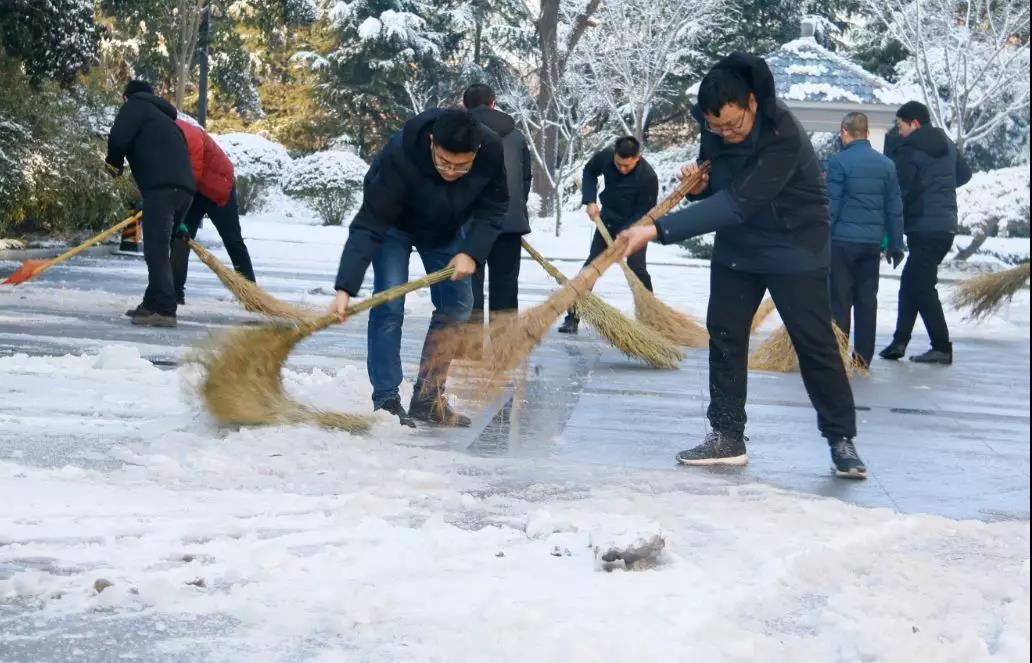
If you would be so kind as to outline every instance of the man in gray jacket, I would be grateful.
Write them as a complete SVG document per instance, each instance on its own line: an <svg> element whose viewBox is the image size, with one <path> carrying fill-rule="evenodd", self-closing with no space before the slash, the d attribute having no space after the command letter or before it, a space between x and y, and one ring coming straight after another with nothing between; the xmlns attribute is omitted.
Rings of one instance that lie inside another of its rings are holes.
<svg viewBox="0 0 1032 663"><path fill-rule="evenodd" d="M832 249L831 262L831 299L833 316L839 327L848 334L851 326L851 317L855 319L854 334L855 359L869 367L874 354L879 278L879 268L883 239L887 240L885 249L888 262L897 268L903 258L903 226L901 197L895 166L891 160L876 151L869 142L868 117L855 111L846 115L841 123L840 134L843 150L830 158L827 163L827 184L830 201L830 214Z"/></svg>

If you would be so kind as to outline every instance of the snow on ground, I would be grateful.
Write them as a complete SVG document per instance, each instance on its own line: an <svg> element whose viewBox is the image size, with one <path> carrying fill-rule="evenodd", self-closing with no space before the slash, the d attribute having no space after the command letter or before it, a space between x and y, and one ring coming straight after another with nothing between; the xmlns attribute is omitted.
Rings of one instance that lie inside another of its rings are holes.
<svg viewBox="0 0 1032 663"><path fill-rule="evenodd" d="M203 414L195 395L196 368L160 369L140 358L140 346L109 345L63 357L0 356L4 402L0 433L33 432L76 440L80 458L56 467L25 460L37 451L21 447L0 468L0 661L52 660L455 661L838 661L961 662L1026 660L1029 646L1029 522L975 522L865 508L754 484L732 485L712 475L603 466L569 467L547 459L477 458L380 419L365 437L304 427L220 429ZM286 297L324 306L347 230L272 219L268 211L244 220L244 233L267 288ZM316 405L367 412L369 386L362 365L348 364L337 370L287 371L284 382L293 395ZM649 247L657 290L672 305L702 317L708 290L706 263L685 257L679 247ZM590 243L591 226L572 213L561 237L538 231L529 240L572 275ZM1029 338L1029 297L1025 290L987 325L977 326L949 313L955 334ZM655 567L605 573L597 557L610 546L660 534L667 543ZM596 290L625 311L633 307L621 274L612 269ZM894 317L896 282L885 279L878 327L890 330ZM95 297L105 306L107 295L31 284L33 297ZM309 292L285 291L276 271L311 272ZM533 263L524 262L523 283L543 286L548 280ZM407 309L429 312L426 296L409 298ZM218 243L213 228L203 229L202 241Z"/></svg>

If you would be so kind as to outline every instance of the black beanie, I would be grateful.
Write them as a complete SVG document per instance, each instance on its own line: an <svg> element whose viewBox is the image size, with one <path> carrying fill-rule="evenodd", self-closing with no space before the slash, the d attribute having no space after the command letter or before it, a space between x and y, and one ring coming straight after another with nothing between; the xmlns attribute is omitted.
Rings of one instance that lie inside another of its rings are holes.
<svg viewBox="0 0 1032 663"><path fill-rule="evenodd" d="M911 101L902 105L897 112L896 116L905 122L909 123L915 120L919 121L923 125L927 125L931 124L930 114L927 106L917 101Z"/></svg>
<svg viewBox="0 0 1032 663"><path fill-rule="evenodd" d="M124 89L123 96L127 97L136 93L144 92L153 94L153 87L146 81L138 79L130 80Z"/></svg>

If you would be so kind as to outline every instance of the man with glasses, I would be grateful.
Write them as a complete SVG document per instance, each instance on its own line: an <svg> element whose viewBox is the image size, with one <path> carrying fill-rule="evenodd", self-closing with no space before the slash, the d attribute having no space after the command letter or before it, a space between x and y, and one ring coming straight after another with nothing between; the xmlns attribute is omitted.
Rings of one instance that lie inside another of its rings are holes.
<svg viewBox="0 0 1032 663"><path fill-rule="evenodd" d="M403 377L400 356L401 333L404 316L404 299L373 308L369 314L367 369L373 389L373 406L397 416L403 425L414 426L414 420L446 426L470 426L470 419L453 411L444 396L444 385L455 343L448 331L468 320L472 305L471 275L490 252L508 210L508 193L500 139L465 111L454 109L432 109L409 120L375 157L364 179L362 206L351 223L335 283L337 294L332 309L343 320L351 297L357 295L370 262L374 273L374 294L409 281L409 260L413 249L419 254L427 274L450 265L456 269L452 279L430 287L434 310L424 343L419 370L408 412L401 403L399 389ZM459 231L468 220L469 225L465 233Z"/></svg>
<svg viewBox="0 0 1032 663"><path fill-rule="evenodd" d="M744 465L747 461L745 442L747 363L752 318L766 291L770 292L796 350L805 387L818 416L818 428L829 444L835 475L847 478L864 479L867 472L855 449L856 419L852 392L833 332L828 287L830 252L828 200L816 155L804 128L775 94L773 77L763 58L736 52L720 61L702 80L693 114L703 128L699 162L710 161L712 171L691 194L702 201L659 219L654 226L631 228L622 234L629 239L628 254L633 254L653 239L668 244L716 230L713 256L707 324L710 335L710 401L708 416L712 429L702 444L678 454L678 462L689 465ZM697 163L682 169L683 178L699 169Z"/></svg>
<svg viewBox="0 0 1032 663"><path fill-rule="evenodd" d="M656 204L658 195L658 179L652 167L641 155L641 144L632 136L623 136L615 141L614 145L595 154L584 167L582 175L582 202L590 219L601 218L612 237L642 217ZM640 251L628 257L627 264L648 290L652 291L651 277L647 270L645 246ZM607 245L600 233L596 229L585 264L589 264L606 249ZM579 321L576 309L571 308L559 329L560 333L577 334ZM601 175L605 185L602 194L598 194L598 179Z"/></svg>

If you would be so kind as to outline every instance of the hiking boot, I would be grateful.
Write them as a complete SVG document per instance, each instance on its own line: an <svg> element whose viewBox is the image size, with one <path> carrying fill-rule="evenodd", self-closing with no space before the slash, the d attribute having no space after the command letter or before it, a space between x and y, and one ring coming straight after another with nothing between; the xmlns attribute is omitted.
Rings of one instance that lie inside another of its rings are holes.
<svg viewBox="0 0 1032 663"><path fill-rule="evenodd" d="M953 360L952 349L952 343L948 348L944 350L934 348L922 354L909 357L910 361L916 363L947 365L951 365Z"/></svg>
<svg viewBox="0 0 1032 663"><path fill-rule="evenodd" d="M124 315L131 318L142 316L150 315L152 312L145 308L142 303L135 308L127 310Z"/></svg>
<svg viewBox="0 0 1032 663"><path fill-rule="evenodd" d="M169 316L147 311L131 317L132 325L167 328L173 328L177 327L177 320L175 316Z"/></svg>
<svg viewBox="0 0 1032 663"><path fill-rule="evenodd" d="M893 342L879 353L879 356L884 359L893 361L902 359L905 355L906 350L906 346Z"/></svg>
<svg viewBox="0 0 1032 663"><path fill-rule="evenodd" d="M409 416L413 419L436 425L455 427L470 427L472 422L470 418L455 412L450 406L444 395L432 398L413 397L409 409Z"/></svg>
<svg viewBox="0 0 1032 663"><path fill-rule="evenodd" d="M840 438L836 440L829 440L830 451L833 465L832 469L837 477L852 479L866 479L866 469L855 448L853 441L848 438Z"/></svg>
<svg viewBox="0 0 1032 663"><path fill-rule="evenodd" d="M374 408L374 410L382 410L398 417L399 424L407 427L416 428L415 422L402 405L399 396L392 399Z"/></svg>
<svg viewBox="0 0 1032 663"><path fill-rule="evenodd" d="M708 434L703 443L691 449L680 452L676 457L678 463L688 465L730 465L739 466L747 464L747 455L744 436L740 434L713 431Z"/></svg>
<svg viewBox="0 0 1032 663"><path fill-rule="evenodd" d="M569 334L578 334L579 319L575 316L568 313L564 321L558 329L558 333Z"/></svg>

